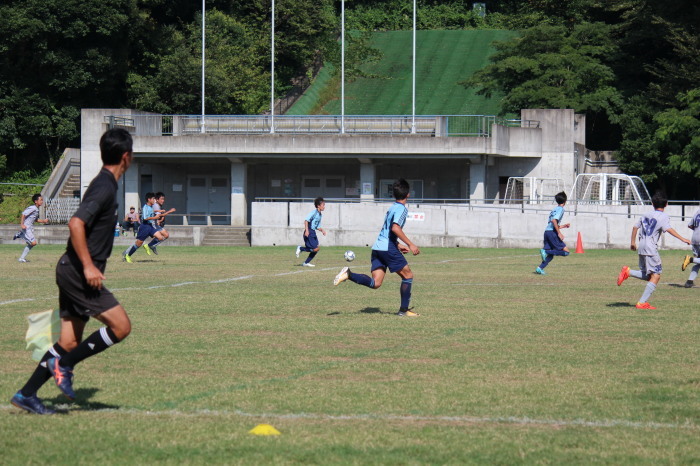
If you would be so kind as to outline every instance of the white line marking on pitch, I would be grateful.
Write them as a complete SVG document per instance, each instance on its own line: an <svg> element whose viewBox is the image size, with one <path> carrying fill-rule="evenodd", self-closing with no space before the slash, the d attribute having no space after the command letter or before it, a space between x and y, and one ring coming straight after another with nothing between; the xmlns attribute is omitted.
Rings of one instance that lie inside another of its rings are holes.
<svg viewBox="0 0 700 466"><path fill-rule="evenodd" d="M698 430L700 426L692 423L666 423L651 421L636 421L613 419L605 420L565 419L541 419L526 417L507 416L497 417L451 416L409 415L377 414L342 414L292 413L250 413L239 410L211 410L207 409L190 411L170 410L155 410L132 408L116 408L89 409L81 410L78 404L59 404L54 407L60 410L72 410L99 413L140 414L152 416L157 415L183 417L212 416L233 416L266 419L307 420L360 421L392 421L415 422L467 423L478 424L502 424L602 428L623 427L649 429L683 429ZM12 410L17 409L9 405L0 405L1 410Z"/></svg>

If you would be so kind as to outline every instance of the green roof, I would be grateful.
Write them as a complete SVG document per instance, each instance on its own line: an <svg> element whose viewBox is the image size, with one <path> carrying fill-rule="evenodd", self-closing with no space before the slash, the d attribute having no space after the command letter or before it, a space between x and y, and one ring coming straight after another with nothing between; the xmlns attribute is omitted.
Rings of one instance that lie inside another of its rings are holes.
<svg viewBox="0 0 700 466"><path fill-rule="evenodd" d="M429 30L417 32L416 93L416 115L460 115L473 114L496 115L500 113L499 96L494 96L490 99L475 95L474 91L458 84L489 63L488 58L494 51L492 41L506 40L514 35L512 31L496 30ZM366 65L363 70L377 77L356 79L345 84L345 115L410 115L412 110L411 88L412 84L412 31L374 32L371 42L372 46L382 51L383 57L379 62ZM288 111L288 115L308 115L318 102L321 91L331 83L332 67L324 67L306 92ZM340 115L340 90L337 97L325 103L319 113Z"/></svg>

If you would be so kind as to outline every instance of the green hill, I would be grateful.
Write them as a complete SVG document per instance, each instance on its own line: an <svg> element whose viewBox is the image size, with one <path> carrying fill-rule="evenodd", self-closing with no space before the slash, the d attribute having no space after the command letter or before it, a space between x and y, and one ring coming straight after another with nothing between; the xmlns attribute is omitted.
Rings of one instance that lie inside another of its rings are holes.
<svg viewBox="0 0 700 466"><path fill-rule="evenodd" d="M484 114L495 115L499 113L498 96L489 99L475 95L474 91L465 88L457 83L469 77L472 73L488 64L488 57L494 50L491 45L494 41L507 39L513 36L514 32L499 30L430 30L418 32L416 42L417 52L416 75L416 114L428 115L435 114ZM372 46L382 51L383 57L379 62L368 65L364 71L380 77L376 78L359 78L352 82L346 82L345 91L346 96L345 111L346 115L402 115L411 114L412 59L412 32L408 31L376 32L372 38ZM324 88L333 85L329 70L324 68L309 89L288 111L288 115L308 114L316 107ZM317 113L326 114L340 114L340 92L338 87L337 97L325 103Z"/></svg>

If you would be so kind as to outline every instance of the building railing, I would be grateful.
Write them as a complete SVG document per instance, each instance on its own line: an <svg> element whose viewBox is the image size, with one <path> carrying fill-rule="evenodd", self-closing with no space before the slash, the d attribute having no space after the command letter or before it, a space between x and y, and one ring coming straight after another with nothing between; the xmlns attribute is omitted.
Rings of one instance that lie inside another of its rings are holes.
<svg viewBox="0 0 700 466"><path fill-rule="evenodd" d="M177 136L207 134L246 135L280 134L293 135L309 134L390 135L410 135L440 137L491 137L493 124L510 127L539 128L539 121L510 119L486 115L422 115L413 117L409 115L354 115L341 117L336 115L285 116L257 115L168 115L111 115L104 118L109 127L123 127L136 136Z"/></svg>

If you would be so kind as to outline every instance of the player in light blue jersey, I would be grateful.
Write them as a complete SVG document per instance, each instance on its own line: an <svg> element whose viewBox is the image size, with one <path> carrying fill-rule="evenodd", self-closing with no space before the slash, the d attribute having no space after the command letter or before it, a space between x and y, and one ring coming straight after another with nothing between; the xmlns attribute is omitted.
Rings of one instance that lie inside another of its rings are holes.
<svg viewBox="0 0 700 466"><path fill-rule="evenodd" d="M39 223L48 224L48 219L39 219L39 209L43 204L43 197L39 194L35 194L32 198L33 205L26 208L22 213L20 224L21 230L16 234L15 234L13 239L22 239L25 241L26 245L18 261L19 262L24 263L29 262L26 258L31 249L37 245L37 241L34 235L33 226L34 222Z"/></svg>
<svg viewBox="0 0 700 466"><path fill-rule="evenodd" d="M343 268L334 280L334 286L347 280L366 286L372 289L378 289L382 283L388 268L391 273L397 273L402 279L400 290L401 303L397 315L402 316L414 317L420 315L409 308L413 278L413 274L406 260L403 255L410 251L414 255L419 255L420 249L403 233L403 227L406 221L408 211L406 207L410 191L410 187L407 181L402 178L393 183L392 188L396 201L389 209L377 239L372 248L371 270L372 276L354 273L347 267Z"/></svg>
<svg viewBox="0 0 700 466"><path fill-rule="evenodd" d="M152 191L145 195L146 202L142 209L142 222L139 228L135 244L125 250L122 254L123 260L129 263L133 263L131 256L143 245L144 241L150 237L155 237L162 241L164 236L157 229L157 221L160 217L161 214L154 212L153 205L155 202L155 195Z"/></svg>
<svg viewBox="0 0 700 466"><path fill-rule="evenodd" d="M678 234L670 225L669 216L664 211L668 203L665 193L657 192L652 198L652 203L655 210L644 215L633 225L630 250L638 250L640 270L632 270L627 266L623 266L618 276L617 285L620 286L625 280L631 276L638 279L648 281L640 300L636 303L636 308L653 310L657 308L650 305L648 301L658 284L662 270L661 258L658 252L658 242L663 232L666 232L689 245L689 240ZM637 246L637 234L639 243Z"/></svg>
<svg viewBox="0 0 700 466"><path fill-rule="evenodd" d="M555 200L558 206L550 212L547 226L544 233L543 247L540 251L540 255L542 260L541 264L536 268L535 273L542 275L546 275L544 270L556 255L563 256L568 256L570 252L563 241L564 236L560 229L569 228L571 224L561 224L564 214L564 207L567 201L567 195L563 191L555 194Z"/></svg>
<svg viewBox="0 0 700 466"><path fill-rule="evenodd" d="M319 197L314 200L315 209L305 218L303 238L304 246L297 246L295 254L297 258L299 257L301 252L309 252L309 255L302 266L309 267L315 267L311 262L317 254L320 248L318 239L316 234L316 230L320 231L326 237L326 231L320 227L322 217L322 213L325 209L325 200L321 197Z"/></svg>
<svg viewBox="0 0 700 466"><path fill-rule="evenodd" d="M691 270L689 277L684 286L687 288L692 288L700 270L700 209L698 209L693 216L688 224L688 226L693 232L691 239L691 244L694 256L686 255L682 264L682 270L684 271L690 263L694 264Z"/></svg>

